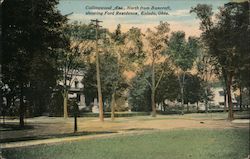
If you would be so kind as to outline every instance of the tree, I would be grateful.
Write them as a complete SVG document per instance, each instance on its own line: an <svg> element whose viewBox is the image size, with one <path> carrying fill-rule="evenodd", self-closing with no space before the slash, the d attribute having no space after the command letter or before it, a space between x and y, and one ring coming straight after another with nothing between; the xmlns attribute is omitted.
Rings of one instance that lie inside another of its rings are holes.
<svg viewBox="0 0 250 159"><path fill-rule="evenodd" d="M124 66L125 69L129 71L132 71L136 73L141 71L143 69L143 65L146 59L146 53L144 49L143 38L144 35L139 28L133 27L132 26L125 34L124 45L122 49L123 50L122 53L123 53L121 61Z"/></svg>
<svg viewBox="0 0 250 159"><path fill-rule="evenodd" d="M62 43L64 39L62 35L62 27L66 22L66 17L62 16L58 10L54 7L58 4L58 0L37 0L39 1L30 0L20 1L14 0L12 1L5 1L1 4L2 10L2 22L3 24L2 29L3 33L2 37L3 41L3 82L11 86L18 91L16 91L20 101L19 108L20 126L24 127L24 118L26 109L25 107L25 103L27 95L27 90L31 87L38 90L41 86L31 83L33 75L39 72L43 72L44 67L53 72L58 55L57 48L63 48ZM36 63L38 58L47 63ZM53 74L53 81L58 74ZM49 90L50 83L45 85Z"/></svg>
<svg viewBox="0 0 250 159"><path fill-rule="evenodd" d="M81 52L78 47L74 47L76 48L72 48L68 51L64 52L64 54L62 58L62 63L63 81L63 93L62 91L64 102L63 101L64 114L64 118L67 118L68 116L68 96L69 90L72 84L74 79L72 78L76 75L80 75L78 74L83 73L83 68L84 68L83 64L83 60L81 60Z"/></svg>
<svg viewBox="0 0 250 159"><path fill-rule="evenodd" d="M111 33L106 30L105 34L101 35L100 36L100 40L102 44L99 48L100 50L100 75L100 79L102 83L101 90L102 88L102 95L105 102L106 103L111 103L111 114L113 120L114 118L114 113L116 102L116 98L118 94L120 94L123 89L124 89L125 83L123 75L123 72L125 68L124 63L124 58L122 58L122 54L124 53L124 42L125 36L121 33L120 29L121 25L118 25L117 28L114 33ZM93 86L97 86L93 83L93 81L97 81L92 79L97 77L93 73L95 67L97 67L93 65L91 61L90 61L89 65L88 70L84 79L85 87L85 92L91 96L91 100L95 97L96 91L93 90Z"/></svg>
<svg viewBox="0 0 250 159"><path fill-rule="evenodd" d="M146 66L142 71L137 73L135 77L131 79L131 84L129 87L129 96L128 101L132 108L132 111L148 111L146 112L152 111L151 102L151 89L146 80L150 80L150 67L148 66Z"/></svg>
<svg viewBox="0 0 250 159"><path fill-rule="evenodd" d="M64 106L64 116L66 119L68 112L68 93L69 89L71 86L73 81L72 77L76 74L80 72L84 73L85 78L89 78L86 75L89 75L85 71L94 67L90 64L91 62L91 57L94 50L95 45L94 40L96 40L96 35L95 28L91 25L83 24L76 21L74 23L68 24L64 26L64 35L68 40L69 38L69 44L64 44L69 47L68 48L67 50L62 50L62 54L60 59L61 61L61 68L63 75L63 81L64 90L63 88ZM100 29L98 33L98 37L102 37L103 34L107 34L105 29ZM86 90L88 86L88 83L85 83L85 93L90 90Z"/></svg>
<svg viewBox="0 0 250 159"><path fill-rule="evenodd" d="M202 84L202 80L199 76L190 74L191 73L187 73L186 75L186 79L185 82L188 83L184 85L185 89L184 94L184 103L188 104L187 105L187 111L189 111L189 108L188 103L196 103L202 101L204 99L208 101L210 96L209 88L207 88L207 94L205 94L204 89Z"/></svg>
<svg viewBox="0 0 250 159"><path fill-rule="evenodd" d="M146 65L142 71L137 73L135 77L131 79L131 84L129 87L129 103L132 107L133 112L134 111L148 111L146 112L152 111L151 100L151 89L149 84L148 83L151 77L151 67L150 65ZM179 87L177 78L173 71L167 63L159 63L155 65L155 75L157 79L161 76L162 76L162 78L157 90L156 89L156 94L155 99L156 103L164 105L165 100L170 100L172 101L177 99L178 95ZM162 71L164 68L164 74L162 75Z"/></svg>
<svg viewBox="0 0 250 159"><path fill-rule="evenodd" d="M123 73L126 69L126 62L125 62L123 57L122 56L124 53L125 36L121 31L121 26L119 23L114 33L110 33L110 39L107 44L105 50L112 55L106 56L104 57L106 57L104 61L109 63L109 68L104 72L108 72L108 76L106 73L105 79L105 83L110 83L105 86L110 85L111 87L112 96L111 99L111 119L114 120L114 118L115 108L117 104L116 102L116 98L120 93L120 96L127 86L125 80L124 76L123 78ZM110 77L106 78L109 76L113 77L110 80Z"/></svg>
<svg viewBox="0 0 250 159"><path fill-rule="evenodd" d="M82 83L84 84L84 88L83 92L85 96L85 100L86 104L87 105L89 106L94 100L94 99L97 95L96 82L97 84L96 79L96 67L94 63L90 62L88 63L87 64L85 73Z"/></svg>
<svg viewBox="0 0 250 159"><path fill-rule="evenodd" d="M159 85L157 90L156 91L156 101L158 104L162 104L165 112L166 105L165 101L167 100L172 101L178 100L179 91L180 91L178 80L178 78L175 74L173 69L170 66L170 64L166 63L162 64L160 64L156 65L156 77L159 78L162 68L164 68L164 72L165 72Z"/></svg>
<svg viewBox="0 0 250 159"><path fill-rule="evenodd" d="M155 31L148 29L147 32L146 38L149 44L149 51L148 49L150 64L151 62L151 84L149 81L148 84L150 85L151 91L151 99L152 113L152 117L156 117L156 112L155 93L158 86L164 73L164 71L163 70L158 80L156 82L155 73L155 65L161 58L162 57L161 54L165 49L167 45L168 37L169 28L169 24L166 22L160 22L160 23L155 29L157 30Z"/></svg>
<svg viewBox="0 0 250 159"><path fill-rule="evenodd" d="M177 31L179 32L172 32L169 40L168 47L165 53L169 56L172 62L176 68L181 92L180 91L181 97L181 102L183 107L182 114L184 113L184 92L185 76L187 72L191 69L192 69L193 65L194 62L197 57L198 52L199 48L198 39L194 37L189 37L187 41L186 41L185 37L185 33L181 31Z"/></svg>
<svg viewBox="0 0 250 159"><path fill-rule="evenodd" d="M124 75L125 72L129 73L136 74L140 72L144 69L144 63L146 59L146 53L143 49L144 47L143 40L143 36L144 36L139 28L133 27L129 29L126 33L121 33L121 31L119 31L121 26L119 25L118 24L116 31L113 33L111 33L111 40L110 40L113 51L118 59L119 64L119 68L120 66ZM127 77L127 84L130 84L129 80ZM119 39L118 41L116 40Z"/></svg>
<svg viewBox="0 0 250 159"><path fill-rule="evenodd" d="M211 87L209 84L210 81L212 80L214 73L217 74L218 74L217 68L218 66L216 58L212 57L208 52L204 45L204 43L202 47L201 45L200 53L199 53L196 65L198 73L197 75L201 78L202 89L203 87L204 89L204 90L202 94L204 95L205 109L206 112L208 112L208 108L209 92L209 88Z"/></svg>
<svg viewBox="0 0 250 159"><path fill-rule="evenodd" d="M123 76L123 69L121 69L121 65L119 68L118 59L113 52L110 52L110 50L104 50L104 48L102 54L100 54L100 65L102 66L100 69L102 85L102 92L104 100L107 103L113 103L114 105L110 107L114 109L115 101L115 97L119 96L119 94L123 94L122 93L127 86L125 79ZM95 67L96 67L94 63L89 63L88 67L83 80L84 86L84 93L86 96L86 103L90 103L97 94L96 87L96 80Z"/></svg>
<svg viewBox="0 0 250 159"><path fill-rule="evenodd" d="M125 79L123 75L123 71L121 66L119 66L119 62L117 57L113 54L110 52L105 52L101 57L102 63L101 61L102 69L101 67L102 74L101 78L103 85L103 94L106 101L110 101L107 103L111 103L111 119L114 120L114 116L116 104L116 100L123 92L126 89L127 85L125 81ZM108 66L107 64L108 62Z"/></svg>
<svg viewBox="0 0 250 159"><path fill-rule="evenodd" d="M75 23L65 25L64 28L64 33L65 39L68 39L68 42L64 44L67 49L62 49L61 51L61 55L59 60L60 62L60 69L62 73L62 77L63 83L62 81L63 88L62 92L63 100L64 119L68 117L68 98L69 90L73 82L73 77L78 74L82 72L83 73L84 68L84 64L86 61L86 56L90 54L93 50L93 45L91 40L91 36L95 35L90 33L92 28L88 25L77 23L79 22L73 22Z"/></svg>
<svg viewBox="0 0 250 159"><path fill-rule="evenodd" d="M229 109L228 118L229 120L233 120L233 105L231 96L231 92L232 82L235 76L235 74L241 70L246 70L249 65L249 49L248 45L249 33L248 23L249 6L249 2L240 2L242 3L231 2L224 5L224 7L221 7L219 12L216 17L216 21L212 21L213 12L212 11L212 6L200 4L193 8L192 8L190 12L194 12L201 21L200 25L200 29L203 31L202 36L203 41L209 49L209 53L214 57L216 57L221 68L225 83L227 92ZM242 41L242 39L246 39L246 41Z"/></svg>

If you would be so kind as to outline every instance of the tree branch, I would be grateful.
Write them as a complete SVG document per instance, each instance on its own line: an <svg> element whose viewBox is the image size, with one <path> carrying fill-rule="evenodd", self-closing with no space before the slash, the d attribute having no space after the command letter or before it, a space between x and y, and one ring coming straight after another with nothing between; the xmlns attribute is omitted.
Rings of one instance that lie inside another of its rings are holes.
<svg viewBox="0 0 250 159"><path fill-rule="evenodd" d="M159 85L160 82L163 76L163 75L165 72L166 71L162 70L160 77L157 82L156 86L155 87L155 91Z"/></svg>
<svg viewBox="0 0 250 159"><path fill-rule="evenodd" d="M147 83L150 87L152 90L152 85L151 84L147 79L143 77L143 78Z"/></svg>

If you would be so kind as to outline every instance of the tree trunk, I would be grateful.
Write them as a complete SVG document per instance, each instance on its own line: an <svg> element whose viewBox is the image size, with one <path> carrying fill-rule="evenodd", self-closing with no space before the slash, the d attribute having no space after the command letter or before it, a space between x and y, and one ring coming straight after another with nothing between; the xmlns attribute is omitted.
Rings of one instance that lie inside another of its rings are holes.
<svg viewBox="0 0 250 159"><path fill-rule="evenodd" d="M226 81L228 81L226 72L224 68L222 66L222 74L224 79L225 87L223 88L224 90L224 112L228 111L227 110L227 106L228 102L227 103L228 99L227 86L228 82Z"/></svg>
<svg viewBox="0 0 250 159"><path fill-rule="evenodd" d="M187 112L189 112L189 105L187 101Z"/></svg>
<svg viewBox="0 0 250 159"><path fill-rule="evenodd" d="M19 113L19 124L22 129L24 126L24 120L25 110L24 101L23 86L21 86L20 94L20 98Z"/></svg>
<svg viewBox="0 0 250 159"><path fill-rule="evenodd" d="M184 89L185 75L185 71L182 76L182 80L180 80L181 94L181 98L182 112L181 112L183 116L184 114Z"/></svg>
<svg viewBox="0 0 250 159"><path fill-rule="evenodd" d="M67 92L66 87L63 94L64 102L63 101L64 106L64 118L68 118L68 90Z"/></svg>
<svg viewBox="0 0 250 159"><path fill-rule="evenodd" d="M199 102L198 101L196 102L197 106L196 109L197 107L197 113L199 109Z"/></svg>
<svg viewBox="0 0 250 159"><path fill-rule="evenodd" d="M224 88L224 112L228 111L227 110L228 101L228 97L226 88Z"/></svg>
<svg viewBox="0 0 250 159"><path fill-rule="evenodd" d="M233 111L233 106L231 93L232 79L232 73L230 73L228 79L227 88L228 102L229 111L228 114L228 118L231 122L234 118Z"/></svg>
<svg viewBox="0 0 250 159"><path fill-rule="evenodd" d="M154 97L155 99L155 91L152 91L151 96L152 112L152 117L156 117L156 112L155 101Z"/></svg>
<svg viewBox="0 0 250 159"><path fill-rule="evenodd" d="M208 113L208 89L206 85L205 92L205 112Z"/></svg>
<svg viewBox="0 0 250 159"><path fill-rule="evenodd" d="M240 111L242 111L242 88L240 84L239 88L240 92L240 100L239 98L240 102L239 100Z"/></svg>
<svg viewBox="0 0 250 159"><path fill-rule="evenodd" d="M181 89L181 106L182 112L181 112L183 116L184 112L184 89L182 84Z"/></svg>
<svg viewBox="0 0 250 159"><path fill-rule="evenodd" d="M115 119L115 107L116 103L115 98L115 93L112 94L111 105L111 120L114 121Z"/></svg>
<svg viewBox="0 0 250 159"><path fill-rule="evenodd" d="M156 117L156 112L155 97L155 68L154 59L152 62L152 77L151 82L152 80L151 87L151 98L152 112L152 117Z"/></svg>

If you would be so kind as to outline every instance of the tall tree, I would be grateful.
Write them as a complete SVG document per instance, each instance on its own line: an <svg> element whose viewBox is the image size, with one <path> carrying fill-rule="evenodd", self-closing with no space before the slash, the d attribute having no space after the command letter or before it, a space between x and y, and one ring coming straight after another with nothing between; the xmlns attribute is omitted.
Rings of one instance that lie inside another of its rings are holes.
<svg viewBox="0 0 250 159"><path fill-rule="evenodd" d="M101 61L102 60L101 64L103 67L101 68L102 74L102 78L101 78L103 86L102 87L103 93L106 103L110 103L111 111L111 119L114 120L115 111L117 102L116 101L117 98L122 95L127 86L125 79L123 75L123 70L121 66L119 66L119 62L117 57L109 52L105 52L101 57ZM108 66L107 64L108 62Z"/></svg>
<svg viewBox="0 0 250 159"><path fill-rule="evenodd" d="M151 91L151 99L152 113L152 117L156 117L156 111L155 94L157 87L158 87L164 73L164 70L162 70L162 72L158 80L156 82L155 70L155 66L157 62L163 58L161 53L166 49L167 44L168 40L169 24L166 22L160 22L160 23L155 29L157 30L155 31L148 29L147 32L146 38L148 42L149 46L149 51L148 49L149 54L149 58L151 65L151 84L149 81L148 84L150 85Z"/></svg>
<svg viewBox="0 0 250 159"><path fill-rule="evenodd" d="M231 92L232 83L236 73L242 70L247 70L247 66L249 66L249 49L248 45L249 37L249 26L248 28L249 20L248 16L249 14L249 2L245 1L240 3L235 2L231 2L224 5L224 7L221 7L216 17L216 21L212 21L213 12L212 11L212 6L201 4L199 4L195 7L191 9L191 12L194 12L201 21L200 28L203 32L202 37L205 43L209 49L209 53L213 56L217 58L219 64L220 64L226 87L227 91L229 110L228 119L233 121L233 105L232 101ZM241 40L245 38L247 40Z"/></svg>
<svg viewBox="0 0 250 159"><path fill-rule="evenodd" d="M49 70L53 70L55 65L58 54L57 49L62 47L62 43L64 39L62 35L62 26L66 23L66 18L60 14L56 7L58 0L26 0L22 1L14 0L5 0L2 4L2 20L3 24L2 28L3 34L3 79L5 84L14 83L14 88L18 89L18 93L20 102L19 106L20 126L24 127L25 105L25 91L30 87L31 75L43 71L43 66L47 65ZM45 63L40 63L39 65L34 62L38 57L47 62ZM32 72L34 64L36 65L36 72ZM57 76L57 74L53 74L53 76ZM36 89L40 89L37 86ZM50 63L50 65L46 64Z"/></svg>
<svg viewBox="0 0 250 159"><path fill-rule="evenodd" d="M108 62L110 65L109 71L111 71L109 75L110 77L111 75L113 79L106 79L105 81L111 82L110 84L112 88L111 90L112 94L111 101L111 119L114 120L115 116L115 108L117 104L116 103L116 95L117 97L119 90L121 94L121 86L122 82L125 86L125 81L123 76L122 78L122 72L125 71L124 63L124 59L122 59L122 55L124 51L124 48L125 36L121 31L121 26L122 25L118 24L116 29L113 34L112 32L110 35L110 40L107 46L108 46L106 50L110 53L108 54L114 54L110 56L111 57L106 56L106 58L105 62ZM116 59L112 59L112 57L113 55L113 58L117 58ZM107 74L106 76L103 77L107 77Z"/></svg>
<svg viewBox="0 0 250 159"><path fill-rule="evenodd" d="M69 40L69 42L65 44L66 49L61 49L61 56L59 57L60 65L60 69L62 73L62 81L63 88L62 92L63 98L64 118L68 118L68 98L69 90L72 84L74 79L72 78L77 75L81 75L83 76L85 61L86 63L87 58L93 50L93 38L94 36L93 29L94 28L89 25L82 24L77 22L73 22L75 23L68 24L64 26L64 37Z"/></svg>
<svg viewBox="0 0 250 159"><path fill-rule="evenodd" d="M183 109L182 110L182 115L184 112L184 92L185 76L188 71L193 68L193 64L197 56L199 50L198 39L194 37L189 37L187 41L185 38L185 33L181 31L177 31L179 32L172 32L169 40L168 47L165 53L169 56L172 62L177 69L178 78L180 87L181 101Z"/></svg>
<svg viewBox="0 0 250 159"><path fill-rule="evenodd" d="M206 46L201 46L200 53L199 51L198 58L196 64L196 68L198 72L197 75L201 78L202 82L202 88L204 88L204 90L202 94L204 94L205 110L207 112L208 112L208 108L209 92L209 88L211 87L209 83L210 83L212 79L215 75L216 74L218 74L217 69L218 66L216 58L215 58L210 55L205 47Z"/></svg>

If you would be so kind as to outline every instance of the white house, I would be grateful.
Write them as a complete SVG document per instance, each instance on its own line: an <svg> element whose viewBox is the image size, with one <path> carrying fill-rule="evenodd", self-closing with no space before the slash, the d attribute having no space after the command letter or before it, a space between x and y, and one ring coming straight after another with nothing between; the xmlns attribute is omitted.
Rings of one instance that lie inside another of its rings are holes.
<svg viewBox="0 0 250 159"><path fill-rule="evenodd" d="M225 99L224 95L225 95L223 87L212 87L211 90L214 96L213 101L211 101L211 104L222 107L224 107L224 99L225 101L224 97ZM237 102L233 93L232 91L231 96L232 94L232 100L233 104L237 104ZM226 101L228 100L226 96ZM227 101L226 103L228 103Z"/></svg>
<svg viewBox="0 0 250 159"><path fill-rule="evenodd" d="M80 110L86 107L85 98L85 97L83 93L84 86L82 82L82 81L84 77L84 71L82 70L70 70L67 77L68 77L66 81L67 85L68 87L69 85L69 92L68 97L69 99L76 98L78 102L79 108ZM57 83L62 86L64 85L64 81L62 80Z"/></svg>
<svg viewBox="0 0 250 159"><path fill-rule="evenodd" d="M211 91L213 95L213 97L212 101L209 101L208 105L218 106L222 108L224 108L224 92L223 87L213 87L212 86ZM169 107L173 107L173 108L177 106L180 106L180 102L176 101L178 100L173 101L165 100L165 104L168 104ZM201 102L198 103L199 110L205 110L205 104ZM234 93L233 92L231 93L232 97L232 102L235 106L237 103ZM157 104L157 110L162 110L162 104ZM189 107L194 106L194 107L197 106L196 103L194 104L189 103ZM225 103L227 104L226 106L228 107L228 102ZM228 100L227 97L226 100Z"/></svg>

